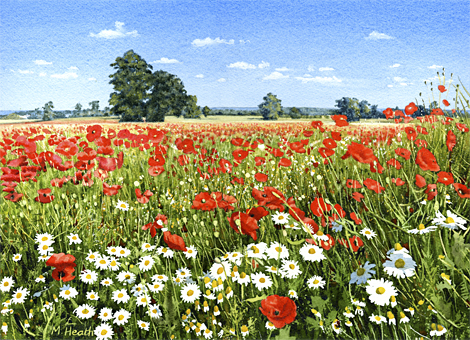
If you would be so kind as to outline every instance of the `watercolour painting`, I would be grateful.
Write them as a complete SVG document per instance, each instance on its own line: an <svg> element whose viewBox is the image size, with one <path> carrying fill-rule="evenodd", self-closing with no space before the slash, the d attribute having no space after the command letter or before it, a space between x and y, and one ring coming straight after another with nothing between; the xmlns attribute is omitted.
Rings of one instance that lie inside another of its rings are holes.
<svg viewBox="0 0 470 340"><path fill-rule="evenodd" d="M113 1L1 0L0 5L0 267L1 339L470 339L470 1L336 1L148 0Z"/></svg>

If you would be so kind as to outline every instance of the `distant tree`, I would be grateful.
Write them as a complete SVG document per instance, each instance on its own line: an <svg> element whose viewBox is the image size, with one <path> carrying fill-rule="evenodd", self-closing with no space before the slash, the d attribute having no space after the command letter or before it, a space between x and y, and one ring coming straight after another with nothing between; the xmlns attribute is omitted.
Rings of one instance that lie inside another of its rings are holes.
<svg viewBox="0 0 470 340"><path fill-rule="evenodd" d="M336 102L335 106L338 107L337 114L344 115L347 117L348 121L358 121L360 118L361 111L359 107L359 103L358 99L354 98L344 97L342 98L336 101Z"/></svg>
<svg viewBox="0 0 470 340"><path fill-rule="evenodd" d="M197 97L194 95L189 95L189 99L187 104L183 111L184 118L201 118L202 113L201 110L200 106L197 105Z"/></svg>
<svg viewBox="0 0 470 340"><path fill-rule="evenodd" d="M263 98L263 102L257 106L259 107L264 120L277 120L282 111L281 100L277 98L277 96L271 93L269 93Z"/></svg>
<svg viewBox="0 0 470 340"><path fill-rule="evenodd" d="M299 109L295 108L297 107L294 107L290 108L289 114L292 119L298 119L302 117L302 115Z"/></svg>
<svg viewBox="0 0 470 340"><path fill-rule="evenodd" d="M186 92L183 82L176 76L165 71L160 70L153 73L149 81L150 85L149 99L145 104L146 115L147 117L146 122L163 122L166 115L175 115L177 118L181 116L185 107L189 104L189 97Z"/></svg>
<svg viewBox="0 0 470 340"><path fill-rule="evenodd" d="M113 85L114 91L110 96L109 104L112 105L111 114L121 116L120 121L143 121L143 117L147 115L146 102L149 98L149 91L151 86L152 72L153 67L137 54L133 50L129 50L121 57L116 58L115 62L110 65L117 71L108 77L112 78L109 84Z"/></svg>
<svg viewBox="0 0 470 340"><path fill-rule="evenodd" d="M206 118L208 116L211 114L211 109L207 106L205 106L202 111L202 112Z"/></svg>
<svg viewBox="0 0 470 340"><path fill-rule="evenodd" d="M32 119L40 119L40 117L41 113L40 108L35 108L32 112L29 118Z"/></svg>
<svg viewBox="0 0 470 340"><path fill-rule="evenodd" d="M75 106L74 110L72 114L72 117L79 117L82 111L82 105L79 103L78 102Z"/></svg>
<svg viewBox="0 0 470 340"><path fill-rule="evenodd" d="M52 109L54 108L53 102L52 101L48 101L50 102L46 103L42 109L43 109L43 115L42 120L45 121L49 121L53 119L53 113Z"/></svg>
<svg viewBox="0 0 470 340"><path fill-rule="evenodd" d="M105 116L109 116L110 112L110 109L107 105L103 110L103 115Z"/></svg>
<svg viewBox="0 0 470 340"><path fill-rule="evenodd" d="M89 104L91 112L92 115L94 116L98 115L99 107L99 101L97 100L93 101L92 100Z"/></svg>

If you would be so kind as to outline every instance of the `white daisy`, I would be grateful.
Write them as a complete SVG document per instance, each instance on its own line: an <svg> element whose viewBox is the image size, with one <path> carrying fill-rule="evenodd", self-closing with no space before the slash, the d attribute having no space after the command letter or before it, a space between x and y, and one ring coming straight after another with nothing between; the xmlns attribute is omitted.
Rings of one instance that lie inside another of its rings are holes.
<svg viewBox="0 0 470 340"><path fill-rule="evenodd" d="M343 315L347 317L348 318L352 318L356 315L354 314L350 311L349 307L345 307L345 312L343 312Z"/></svg>
<svg viewBox="0 0 470 340"><path fill-rule="evenodd" d="M94 263L96 268L102 270L106 270L108 267L108 263L109 265L110 259L106 256L99 256L101 257L97 257Z"/></svg>
<svg viewBox="0 0 470 340"><path fill-rule="evenodd" d="M92 284L97 281L98 275L96 272L90 270L84 270L80 275L80 279L84 282L88 284Z"/></svg>
<svg viewBox="0 0 470 340"><path fill-rule="evenodd" d="M311 288L315 289L319 288L323 288L326 283L321 276L314 276L308 280L307 283L308 287Z"/></svg>
<svg viewBox="0 0 470 340"><path fill-rule="evenodd" d="M361 284L366 283L366 282L371 276L371 274L377 273L373 270L370 269L373 268L377 265L373 264L369 264L368 260L364 265L365 266L360 266L356 271L351 274L351 279L349 283L350 284Z"/></svg>
<svg viewBox="0 0 470 340"><path fill-rule="evenodd" d="M417 229L413 229L408 231L409 233L414 234L423 234L428 233L435 230L438 227L434 226L425 227L424 224L420 224Z"/></svg>
<svg viewBox="0 0 470 340"><path fill-rule="evenodd" d="M35 238L35 241L38 243L43 243L50 242L54 243L53 237L52 235L47 233L42 233L44 234L37 234Z"/></svg>
<svg viewBox="0 0 470 340"><path fill-rule="evenodd" d="M158 292L162 291L165 285L160 281L156 281L152 283L148 283L147 285L150 291L154 293L158 293Z"/></svg>
<svg viewBox="0 0 470 340"><path fill-rule="evenodd" d="M261 242L257 244L253 243L249 244L248 245L246 249L248 258L254 258L265 259L266 257L265 252L267 248L267 247L266 243L262 242Z"/></svg>
<svg viewBox="0 0 470 340"><path fill-rule="evenodd" d="M113 282L111 278L106 278L104 279L99 283L104 286L109 286L113 284Z"/></svg>
<svg viewBox="0 0 470 340"><path fill-rule="evenodd" d="M290 279L297 278L300 274L301 276L302 272L299 265L297 261L289 260L283 260L283 262L281 268L281 273L283 278L286 278Z"/></svg>
<svg viewBox="0 0 470 340"><path fill-rule="evenodd" d="M105 323L103 323L97 327L94 331L94 333L98 340L112 339L114 332L112 328L112 327Z"/></svg>
<svg viewBox="0 0 470 340"><path fill-rule="evenodd" d="M126 303L129 301L130 297L125 289L123 289L119 290L113 291L112 295L112 299L117 303Z"/></svg>
<svg viewBox="0 0 470 340"><path fill-rule="evenodd" d="M341 333L342 331L342 329L340 327L340 321L337 319L335 319L332 324L333 331L337 334Z"/></svg>
<svg viewBox="0 0 470 340"><path fill-rule="evenodd" d="M320 241L325 241L325 242L329 240L329 237L320 230L319 230L314 234L312 235L315 240Z"/></svg>
<svg viewBox="0 0 470 340"><path fill-rule="evenodd" d="M11 303L14 304L23 304L26 298L29 294L30 293L28 289L21 287L15 291L11 300Z"/></svg>
<svg viewBox="0 0 470 340"><path fill-rule="evenodd" d="M93 291L91 291L86 293L87 299L92 300L99 300L99 298L98 294Z"/></svg>
<svg viewBox="0 0 470 340"><path fill-rule="evenodd" d="M174 252L170 248L161 246L157 249L157 253L160 255L163 255L164 258L173 258Z"/></svg>
<svg viewBox="0 0 470 340"><path fill-rule="evenodd" d="M453 213L448 210L447 211L447 218L443 216L440 212L441 211L436 211L436 218L432 220L432 223L451 229L457 230L460 228L465 231L468 228L464 226L467 222L462 218Z"/></svg>
<svg viewBox="0 0 470 340"><path fill-rule="evenodd" d="M159 281L164 282L168 281L168 276L161 274L156 274L151 277L151 279L154 281Z"/></svg>
<svg viewBox="0 0 470 340"><path fill-rule="evenodd" d="M289 290L288 294L289 298L292 298L297 299L298 297L297 293L293 290Z"/></svg>
<svg viewBox="0 0 470 340"><path fill-rule="evenodd" d="M315 245L307 243L305 243L299 251L304 260L304 261L319 262L325 259L327 258L323 255L323 249Z"/></svg>
<svg viewBox="0 0 470 340"><path fill-rule="evenodd" d="M148 315L153 318L157 318L157 319L161 317L162 315L162 313L160 309L160 307L161 306L153 304L155 305L149 305L149 309L147 312Z"/></svg>
<svg viewBox="0 0 470 340"><path fill-rule="evenodd" d="M368 286L366 286L366 290L369 295L369 300L373 303L380 306L389 305L391 296L396 296L397 294L396 290L393 285L392 281L387 281L382 278L379 280L371 279L367 281Z"/></svg>
<svg viewBox="0 0 470 340"><path fill-rule="evenodd" d="M144 293L146 293L148 290L146 286L144 284L140 283L136 285L134 285L131 289L131 293L135 296L137 297Z"/></svg>
<svg viewBox="0 0 470 340"><path fill-rule="evenodd" d="M116 207L116 208L121 210L124 211L128 211L129 209L129 204L120 200L118 200Z"/></svg>
<svg viewBox="0 0 470 340"><path fill-rule="evenodd" d="M440 336L445 333L447 332L446 328L441 325L433 323L432 322L431 327L432 329L430 333L430 336Z"/></svg>
<svg viewBox="0 0 470 340"><path fill-rule="evenodd" d="M124 309L120 309L120 310L115 312L113 316L114 320L114 323L118 325L122 325L126 324L131 316L131 313Z"/></svg>
<svg viewBox="0 0 470 340"><path fill-rule="evenodd" d="M103 321L107 321L113 318L113 312L111 308L108 308L106 307L101 309L98 318L99 318Z"/></svg>
<svg viewBox="0 0 470 340"><path fill-rule="evenodd" d="M69 239L69 245L76 244L81 244L82 242L83 241L79 238L78 234L71 234L67 236Z"/></svg>
<svg viewBox="0 0 470 340"><path fill-rule="evenodd" d="M369 240L377 236L377 234L369 228L365 228L361 230L360 233L366 237Z"/></svg>
<svg viewBox="0 0 470 340"><path fill-rule="evenodd" d="M40 244L38 247L38 251L40 255L50 255L48 254L54 252L54 248L49 245L50 244L45 243L44 244Z"/></svg>
<svg viewBox="0 0 470 340"><path fill-rule="evenodd" d="M11 288L12 288L15 283L11 276L9 277L4 277L0 283L0 291L5 292L9 292Z"/></svg>
<svg viewBox="0 0 470 340"><path fill-rule="evenodd" d="M224 282L229 274L230 276L232 266L230 262L225 261L220 263L215 263L211 266L210 271L211 275L216 279L221 278Z"/></svg>
<svg viewBox="0 0 470 340"><path fill-rule="evenodd" d="M398 278L412 277L415 273L416 262L412 258L412 257L406 254L392 254L389 259L383 265L385 270L389 275L394 276Z"/></svg>
<svg viewBox="0 0 470 340"><path fill-rule="evenodd" d="M106 251L109 255L116 256L116 255L118 252L118 247L114 246L109 246L111 247L108 247Z"/></svg>
<svg viewBox="0 0 470 340"><path fill-rule="evenodd" d="M131 253L132 252L128 249L124 247L117 247L117 252L116 256L119 258L124 258L130 255Z"/></svg>
<svg viewBox="0 0 470 340"><path fill-rule="evenodd" d="M270 259L282 259L287 258L289 257L289 253L288 248L278 242L273 242L270 246L266 251L267 257Z"/></svg>
<svg viewBox="0 0 470 340"><path fill-rule="evenodd" d="M96 309L93 307L87 304L85 304L78 306L74 311L79 319L89 319L95 315L95 313Z"/></svg>
<svg viewBox="0 0 470 340"><path fill-rule="evenodd" d="M387 314L387 316L389 320L389 325L391 324L396 325L396 319L394 314L390 311L388 311Z"/></svg>
<svg viewBox="0 0 470 340"><path fill-rule="evenodd" d="M229 254L228 260L233 263L234 263L238 266L240 266L243 258L243 254L239 252L233 252Z"/></svg>
<svg viewBox="0 0 470 340"><path fill-rule="evenodd" d="M155 262L155 260L150 256L145 256L141 258L139 264L139 269L144 272L150 270L153 266Z"/></svg>
<svg viewBox="0 0 470 340"><path fill-rule="evenodd" d="M142 251L151 251L155 249L157 247L154 245L152 245L148 243L143 243L141 247Z"/></svg>
<svg viewBox="0 0 470 340"><path fill-rule="evenodd" d="M276 329L276 328L272 322L268 321L267 321L265 325L265 326L268 330L272 330Z"/></svg>
<svg viewBox="0 0 470 340"><path fill-rule="evenodd" d="M375 322L376 324L387 323L387 321L385 317L378 315L376 315L372 314L369 318L369 319L371 322Z"/></svg>
<svg viewBox="0 0 470 340"><path fill-rule="evenodd" d="M146 331L150 331L149 330L150 323L140 320L138 322L139 329L140 328Z"/></svg>
<svg viewBox="0 0 470 340"><path fill-rule="evenodd" d="M271 287L273 282L272 282L271 278L263 273L252 273L251 275L251 279L252 281L255 285L257 289L261 291L262 289L269 288Z"/></svg>
<svg viewBox="0 0 470 340"><path fill-rule="evenodd" d="M22 256L21 254L17 254L13 255L13 258L12 258L14 262L17 262L21 260Z"/></svg>
<svg viewBox="0 0 470 340"><path fill-rule="evenodd" d="M185 286L184 286L181 291L181 297L183 301L189 303L193 303L200 298L201 294L201 292L196 284L189 284Z"/></svg>
<svg viewBox="0 0 470 340"><path fill-rule="evenodd" d="M272 215L272 220L275 224L282 225L287 223L289 218L289 214L282 212L276 212L276 213Z"/></svg>
<svg viewBox="0 0 470 340"><path fill-rule="evenodd" d="M127 271L126 272L122 272L117 275L117 278L119 282L126 284L132 284L135 280L135 274L131 272Z"/></svg>
<svg viewBox="0 0 470 340"><path fill-rule="evenodd" d="M148 295L146 293L140 294L142 295L137 296L136 303L137 306L146 306L150 303Z"/></svg>
<svg viewBox="0 0 470 340"><path fill-rule="evenodd" d="M191 272L188 268L184 267L176 270L176 275L181 278L184 279L191 277Z"/></svg>
<svg viewBox="0 0 470 340"><path fill-rule="evenodd" d="M99 253L97 252L92 252L90 249L89 252L86 258L89 262L93 262L99 257Z"/></svg>
<svg viewBox="0 0 470 340"><path fill-rule="evenodd" d="M190 245L192 246L187 247L187 251L183 253L187 259L193 258L196 258L198 252L195 246L194 245Z"/></svg>
<svg viewBox="0 0 470 340"><path fill-rule="evenodd" d="M252 281L251 280L250 275L248 275L244 272L243 272L241 273L240 273L237 281L240 285L244 284L245 286Z"/></svg>
<svg viewBox="0 0 470 340"><path fill-rule="evenodd" d="M69 300L77 296L78 295L78 291L74 288L69 286L67 289L62 289L65 287L62 287L61 292L60 290L59 296L65 299L65 300Z"/></svg>
<svg viewBox="0 0 470 340"><path fill-rule="evenodd" d="M398 322L403 323L407 323L411 320L402 312L400 312L400 321Z"/></svg>

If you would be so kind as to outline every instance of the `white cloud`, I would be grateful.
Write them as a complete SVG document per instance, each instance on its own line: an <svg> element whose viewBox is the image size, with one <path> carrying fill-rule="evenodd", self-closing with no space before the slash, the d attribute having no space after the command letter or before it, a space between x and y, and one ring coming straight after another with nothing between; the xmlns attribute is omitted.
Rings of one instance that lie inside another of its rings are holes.
<svg viewBox="0 0 470 340"><path fill-rule="evenodd" d="M396 77L394 77L393 80L397 82L402 82L406 80L406 78Z"/></svg>
<svg viewBox="0 0 470 340"><path fill-rule="evenodd" d="M276 68L275 70L280 72L284 72L289 71L291 70L286 67L280 67L282 68Z"/></svg>
<svg viewBox="0 0 470 340"><path fill-rule="evenodd" d="M308 74L304 74L303 77L312 77L312 75Z"/></svg>
<svg viewBox="0 0 470 340"><path fill-rule="evenodd" d="M72 66L67 69L69 70L79 70L78 67Z"/></svg>
<svg viewBox="0 0 470 340"><path fill-rule="evenodd" d="M396 63L388 67L393 68L397 68L401 66L401 65L402 64Z"/></svg>
<svg viewBox="0 0 470 340"><path fill-rule="evenodd" d="M200 47L209 45L222 44L227 44L231 45L234 44L234 40L232 39L228 41L224 39L221 39L218 37L214 39L212 39L209 37L208 37L204 39L195 39L192 43L193 46Z"/></svg>
<svg viewBox="0 0 470 340"><path fill-rule="evenodd" d="M47 75L45 72L42 72L38 75L42 77L43 77Z"/></svg>
<svg viewBox="0 0 470 340"><path fill-rule="evenodd" d="M115 23L116 30L103 30L97 34L91 33L90 34L91 37L99 38L112 39L127 37L134 37L139 36L138 32L136 30L129 32L124 28L124 23L117 21Z"/></svg>
<svg viewBox="0 0 470 340"><path fill-rule="evenodd" d="M309 65L308 67L308 71L311 72L315 71L315 67L313 65Z"/></svg>
<svg viewBox="0 0 470 340"><path fill-rule="evenodd" d="M51 78L64 79L76 78L79 76L76 73L72 72L65 72L67 73L59 74L55 74L51 75Z"/></svg>
<svg viewBox="0 0 470 340"><path fill-rule="evenodd" d="M20 70L19 68L18 72L22 74L32 74L35 72L28 70Z"/></svg>
<svg viewBox="0 0 470 340"><path fill-rule="evenodd" d="M369 34L369 36L364 39L369 40L373 40L390 39L394 39L394 38L383 33L380 33L376 31L373 31L373 32Z"/></svg>
<svg viewBox="0 0 470 340"><path fill-rule="evenodd" d="M427 67L430 69L434 69L443 68L443 66L434 65Z"/></svg>
<svg viewBox="0 0 470 340"><path fill-rule="evenodd" d="M324 83L322 84L329 83L339 83L343 81L334 76L335 77L320 77L316 76L318 77L307 77L309 78L303 77L295 77L295 79L303 81L301 82L304 83L313 82Z"/></svg>
<svg viewBox="0 0 470 340"><path fill-rule="evenodd" d="M256 69L256 66L252 64L249 64L245 62L237 62L229 65L227 67L231 68L248 69Z"/></svg>
<svg viewBox="0 0 470 340"><path fill-rule="evenodd" d="M319 70L320 72L327 71L332 71L335 69L328 67L320 67Z"/></svg>
<svg viewBox="0 0 470 340"><path fill-rule="evenodd" d="M9 70L14 73L16 72L12 69Z"/></svg>
<svg viewBox="0 0 470 340"><path fill-rule="evenodd" d="M48 62L44 60L34 60L36 61L32 61L37 65L48 65L52 64L52 62Z"/></svg>
<svg viewBox="0 0 470 340"><path fill-rule="evenodd" d="M278 79L289 78L289 76L287 75L283 75L282 73L278 72L272 72L271 74L264 77L263 80L273 80Z"/></svg>
<svg viewBox="0 0 470 340"><path fill-rule="evenodd" d="M89 81L96 81L96 78L92 77L88 78Z"/></svg>
<svg viewBox="0 0 470 340"><path fill-rule="evenodd" d="M400 83L401 86L407 86L409 84L405 83Z"/></svg>
<svg viewBox="0 0 470 340"><path fill-rule="evenodd" d="M270 63L263 61L258 65L258 68L262 68L260 69L266 68L270 66Z"/></svg>
<svg viewBox="0 0 470 340"><path fill-rule="evenodd" d="M394 86L392 85L387 85L387 87L392 88Z"/></svg>
<svg viewBox="0 0 470 340"><path fill-rule="evenodd" d="M203 74L199 74L194 77L198 78L204 78L204 75Z"/></svg>
<svg viewBox="0 0 470 340"><path fill-rule="evenodd" d="M239 40L239 41L241 44L250 43L250 40Z"/></svg>
<svg viewBox="0 0 470 340"><path fill-rule="evenodd" d="M226 79L225 78L221 78L216 81L220 82L226 82Z"/></svg>
<svg viewBox="0 0 470 340"><path fill-rule="evenodd" d="M175 59L171 59L163 57L159 60L157 60L153 62L151 62L151 64L158 63L164 64L181 63L180 61L179 63L179 61Z"/></svg>

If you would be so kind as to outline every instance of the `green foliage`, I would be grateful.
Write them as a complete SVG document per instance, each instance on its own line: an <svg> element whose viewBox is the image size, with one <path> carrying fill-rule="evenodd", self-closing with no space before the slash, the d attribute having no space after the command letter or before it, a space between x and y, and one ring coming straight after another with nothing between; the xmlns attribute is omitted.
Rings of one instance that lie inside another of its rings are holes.
<svg viewBox="0 0 470 340"><path fill-rule="evenodd" d="M277 96L271 93L268 93L263 99L262 103L258 105L259 108L264 120L277 120L282 112L281 100L277 98Z"/></svg>
<svg viewBox="0 0 470 340"><path fill-rule="evenodd" d="M302 114L301 114L300 110L295 107L292 107L289 112L290 117L293 119L297 119L302 118Z"/></svg>
<svg viewBox="0 0 470 340"><path fill-rule="evenodd" d="M50 101L46 103L43 108L43 115L42 120L45 121L49 121L53 119L53 113L52 109L54 108L53 102L51 101Z"/></svg>
<svg viewBox="0 0 470 340"><path fill-rule="evenodd" d="M194 95L190 95L187 104L183 110L183 114L184 118L201 118L202 113L200 108L197 104L197 97Z"/></svg>
<svg viewBox="0 0 470 340"><path fill-rule="evenodd" d="M207 106L205 106L202 111L202 112L206 118L208 116L211 114L211 109Z"/></svg>

